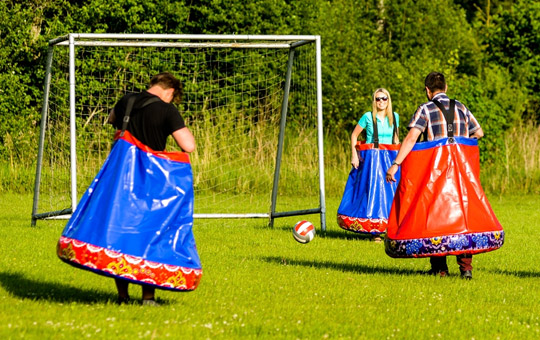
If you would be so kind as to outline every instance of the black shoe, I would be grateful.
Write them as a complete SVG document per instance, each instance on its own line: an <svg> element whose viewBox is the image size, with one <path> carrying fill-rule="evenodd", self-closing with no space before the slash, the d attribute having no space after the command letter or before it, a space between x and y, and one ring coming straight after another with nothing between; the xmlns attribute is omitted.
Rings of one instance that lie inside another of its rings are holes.
<svg viewBox="0 0 540 340"><path fill-rule="evenodd" d="M472 278L472 271L468 270L464 270L466 271L461 271L461 277L462 279L471 280Z"/></svg>
<svg viewBox="0 0 540 340"><path fill-rule="evenodd" d="M122 298L123 297L118 297L117 304L120 305L125 304L129 304L130 302L130 297Z"/></svg>

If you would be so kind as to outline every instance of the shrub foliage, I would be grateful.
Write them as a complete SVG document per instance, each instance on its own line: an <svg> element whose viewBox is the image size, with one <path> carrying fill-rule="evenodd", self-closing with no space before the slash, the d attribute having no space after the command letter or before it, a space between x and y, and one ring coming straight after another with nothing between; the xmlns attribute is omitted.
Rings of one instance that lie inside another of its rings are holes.
<svg viewBox="0 0 540 340"><path fill-rule="evenodd" d="M240 0L187 1L167 0L70 1L62 0L0 1L0 79L2 83L0 107L0 162L5 166L32 167L35 160L43 94L44 72L49 40L70 33L255 34L296 34L321 35L322 43L324 115L325 132L346 144L354 124L364 111L369 110L371 92L378 87L386 87L392 95L395 110L400 113L402 122L407 122L419 104L425 101L423 79L428 72L436 70L446 74L449 84L449 95L464 102L479 119L487 135L480 144L483 163L492 164L503 160L508 143L505 138L510 128L519 124L525 119L538 123L540 119L540 2L524 0L508 1L411 0L389 1L380 0L290 1L253 0L247 3ZM406 131L402 125L402 137Z"/></svg>

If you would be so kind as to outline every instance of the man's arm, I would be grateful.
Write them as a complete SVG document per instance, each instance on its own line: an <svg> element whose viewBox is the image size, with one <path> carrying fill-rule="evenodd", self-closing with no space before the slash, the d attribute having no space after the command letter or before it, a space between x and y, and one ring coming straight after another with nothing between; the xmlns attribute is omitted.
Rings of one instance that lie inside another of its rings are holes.
<svg viewBox="0 0 540 340"><path fill-rule="evenodd" d="M173 131L172 135L179 147L185 152L190 153L194 151L196 146L194 137L190 130L186 127Z"/></svg>
<svg viewBox="0 0 540 340"><path fill-rule="evenodd" d="M110 111L110 112L107 122L107 123L112 124L114 125L116 118L114 108Z"/></svg>
<svg viewBox="0 0 540 340"><path fill-rule="evenodd" d="M476 138L479 139L483 137L484 135L482 128L481 127L475 131L470 137L472 138Z"/></svg>
<svg viewBox="0 0 540 340"><path fill-rule="evenodd" d="M400 165L410 152L416 143L418 138L422 132L420 129L414 127L409 130L407 135L403 141L397 156L394 162ZM393 164L388 170L386 174L386 182L397 182L394 176L397 172L399 165Z"/></svg>

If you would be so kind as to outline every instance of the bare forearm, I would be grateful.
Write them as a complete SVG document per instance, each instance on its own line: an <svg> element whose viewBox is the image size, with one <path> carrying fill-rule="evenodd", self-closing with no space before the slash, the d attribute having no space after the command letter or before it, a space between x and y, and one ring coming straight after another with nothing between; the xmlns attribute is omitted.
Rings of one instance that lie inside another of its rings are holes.
<svg viewBox="0 0 540 340"><path fill-rule="evenodd" d="M358 125L357 124L351 135L351 141L350 139L351 147L351 163L354 168L358 168L359 164L359 158L356 149L356 145L358 140L358 136L359 136L363 129Z"/></svg>
<svg viewBox="0 0 540 340"><path fill-rule="evenodd" d="M415 128L412 128L407 135L403 141L397 156L395 160L396 163L401 164L405 159L415 145L419 135L420 135L421 131Z"/></svg>
<svg viewBox="0 0 540 340"><path fill-rule="evenodd" d="M359 135L360 135L363 130L363 129L361 126L357 125L356 126L351 135L350 144L351 142L351 151L354 156L356 153L356 147L358 140Z"/></svg>
<svg viewBox="0 0 540 340"><path fill-rule="evenodd" d="M107 122L109 124L114 124L116 119L115 112L113 108L110 112Z"/></svg>
<svg viewBox="0 0 540 340"><path fill-rule="evenodd" d="M396 182L395 174L397 173L399 166L403 162L414 146L421 132L418 128L412 128L411 129L403 141L397 156L392 165L387 171L386 176L386 182Z"/></svg>
<svg viewBox="0 0 540 340"><path fill-rule="evenodd" d="M185 152L189 153L194 151L196 146L195 140L194 137L191 132L187 127L182 128L172 133L172 135L176 142L182 149Z"/></svg>

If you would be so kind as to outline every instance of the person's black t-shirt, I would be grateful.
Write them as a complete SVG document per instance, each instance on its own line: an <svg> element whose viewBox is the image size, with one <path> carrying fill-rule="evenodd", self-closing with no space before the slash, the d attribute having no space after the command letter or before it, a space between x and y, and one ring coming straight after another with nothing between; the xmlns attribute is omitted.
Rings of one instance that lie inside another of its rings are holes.
<svg viewBox="0 0 540 340"><path fill-rule="evenodd" d="M151 98L158 98L158 97L146 91L136 94L130 94L126 95L116 104L114 109L115 117L114 127L118 129L122 129L123 120L129 96L136 96L127 129L132 135L144 144L156 151L161 151L165 150L167 137L175 131L185 127L184 121L175 105L159 100L142 107L147 100Z"/></svg>

